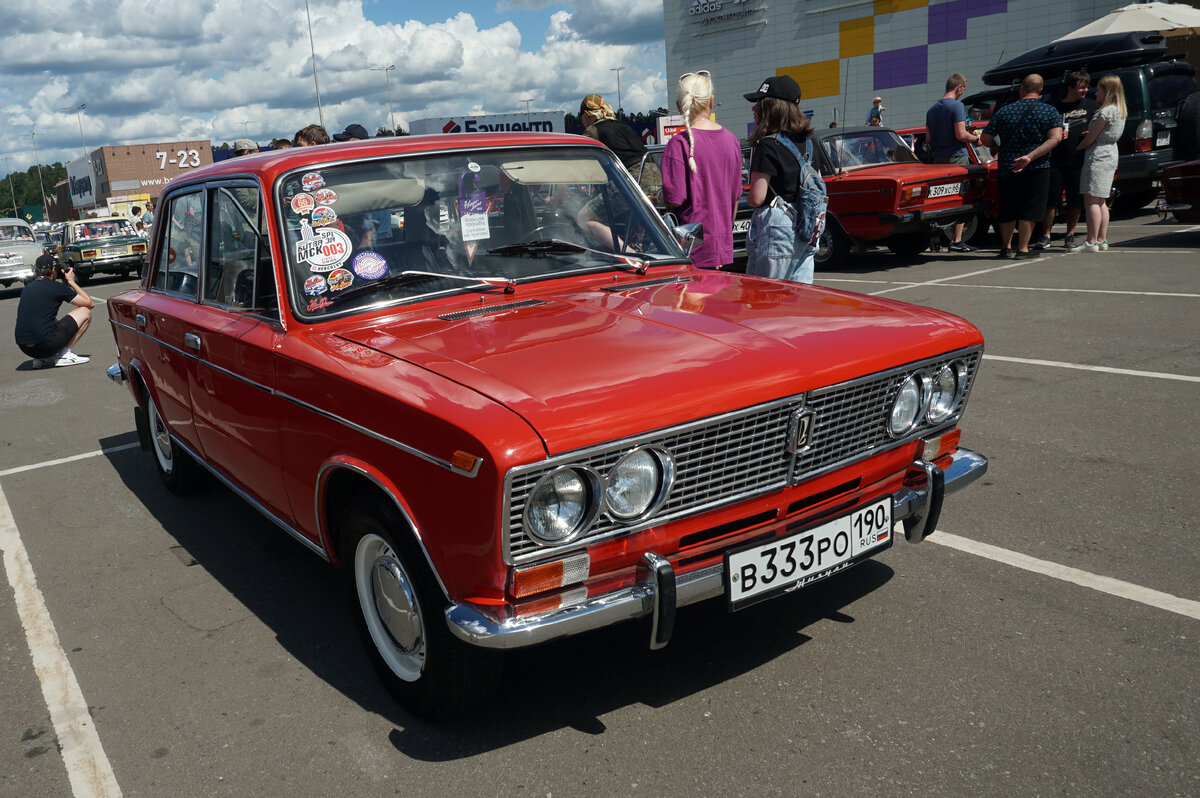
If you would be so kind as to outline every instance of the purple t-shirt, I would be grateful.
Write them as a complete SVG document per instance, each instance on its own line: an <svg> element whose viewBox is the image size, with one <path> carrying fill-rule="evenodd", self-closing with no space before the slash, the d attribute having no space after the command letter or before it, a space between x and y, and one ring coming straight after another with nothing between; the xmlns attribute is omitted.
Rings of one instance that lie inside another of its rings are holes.
<svg viewBox="0 0 1200 798"><path fill-rule="evenodd" d="M731 264L733 260L732 226L735 204L743 192L741 167L742 163L741 147L736 136L725 128L715 130L693 129L696 143L694 155L699 171L692 173L687 160L692 145L685 131L673 136L666 145L661 164L664 200L683 223L700 222L703 228L703 241L692 250L691 259L696 266L710 268Z"/></svg>

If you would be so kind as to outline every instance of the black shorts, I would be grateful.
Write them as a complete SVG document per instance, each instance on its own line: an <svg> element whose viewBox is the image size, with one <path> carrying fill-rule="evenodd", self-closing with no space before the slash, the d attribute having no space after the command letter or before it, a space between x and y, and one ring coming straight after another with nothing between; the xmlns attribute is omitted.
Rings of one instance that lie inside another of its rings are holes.
<svg viewBox="0 0 1200 798"><path fill-rule="evenodd" d="M33 359L45 359L57 356L60 352L66 348L79 329L76 320L68 314L56 322L56 333L49 339L34 345L19 345L20 350Z"/></svg>
<svg viewBox="0 0 1200 798"><path fill-rule="evenodd" d="M1047 197L1047 208L1057 208L1061 206L1081 209L1083 206L1080 188L1082 165L1070 165L1062 167L1050 166L1050 178Z"/></svg>
<svg viewBox="0 0 1200 798"><path fill-rule="evenodd" d="M1050 168L1027 169L1017 173L1003 174L999 175L999 204L997 222L1030 221L1041 221L1045 212L1050 174Z"/></svg>

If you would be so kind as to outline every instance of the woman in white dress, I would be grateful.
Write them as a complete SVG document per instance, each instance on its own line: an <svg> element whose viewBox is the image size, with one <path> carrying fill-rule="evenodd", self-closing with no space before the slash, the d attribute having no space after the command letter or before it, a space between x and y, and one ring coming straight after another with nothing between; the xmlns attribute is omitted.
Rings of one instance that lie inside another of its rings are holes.
<svg viewBox="0 0 1200 798"><path fill-rule="evenodd" d="M1122 134L1128 113L1121 81L1117 75L1106 75L1099 80L1095 98L1101 105L1084 137L1078 145L1078 149L1085 150L1085 160L1081 174L1081 184L1087 231L1086 242L1072 247L1072 251L1094 252L1108 249L1107 234L1109 219L1109 209L1106 203L1118 164L1118 140Z"/></svg>

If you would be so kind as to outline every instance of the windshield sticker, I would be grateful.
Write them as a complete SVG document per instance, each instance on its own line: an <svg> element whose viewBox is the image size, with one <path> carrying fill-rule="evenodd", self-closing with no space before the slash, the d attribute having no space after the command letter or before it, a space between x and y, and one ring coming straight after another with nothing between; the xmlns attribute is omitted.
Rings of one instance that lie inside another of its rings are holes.
<svg viewBox="0 0 1200 798"><path fill-rule="evenodd" d="M307 306L307 312L311 313L331 307L333 304L328 297L317 297L319 298L312 299Z"/></svg>
<svg viewBox="0 0 1200 798"><path fill-rule="evenodd" d="M316 207L312 212L312 223L314 227L321 227L331 225L338 220L336 213L332 208L325 206Z"/></svg>
<svg viewBox="0 0 1200 798"><path fill-rule="evenodd" d="M348 236L335 228L323 228L315 233L307 219L300 219L302 239L296 243L296 260L308 263L313 272L328 272L339 266L349 258L352 247Z"/></svg>
<svg viewBox="0 0 1200 798"><path fill-rule="evenodd" d="M338 269L329 274L328 279L328 285L330 290L335 292L343 290L351 285L354 279L350 271L343 269Z"/></svg>
<svg viewBox="0 0 1200 798"><path fill-rule="evenodd" d="M306 193L300 193L293 197L290 204L292 211L300 215L305 215L312 211L315 203L313 197Z"/></svg>
<svg viewBox="0 0 1200 798"><path fill-rule="evenodd" d="M382 255L371 251L364 251L355 256L351 263L351 269L355 275L366 280L377 280L386 275L388 270L388 263Z"/></svg>
<svg viewBox="0 0 1200 798"><path fill-rule="evenodd" d="M301 183L304 190L310 192L325 186L326 184L323 176L319 173L314 172L304 174L301 179Z"/></svg>
<svg viewBox="0 0 1200 798"><path fill-rule="evenodd" d="M304 293L311 296L316 296L324 293L327 289L327 282L325 278L318 275L314 275L306 280L304 284Z"/></svg>
<svg viewBox="0 0 1200 798"><path fill-rule="evenodd" d="M338 200L339 196L336 192L328 188L322 188L314 192L313 196L316 202L323 205L330 205L334 203Z"/></svg>
<svg viewBox="0 0 1200 798"><path fill-rule="evenodd" d="M463 185L469 174L466 169L460 174L458 182L458 208L460 219L462 242L469 242L490 238L489 222L487 214L487 194L480 186L479 165L472 162L468 165L471 183ZM468 260L473 256L473 248L468 248Z"/></svg>

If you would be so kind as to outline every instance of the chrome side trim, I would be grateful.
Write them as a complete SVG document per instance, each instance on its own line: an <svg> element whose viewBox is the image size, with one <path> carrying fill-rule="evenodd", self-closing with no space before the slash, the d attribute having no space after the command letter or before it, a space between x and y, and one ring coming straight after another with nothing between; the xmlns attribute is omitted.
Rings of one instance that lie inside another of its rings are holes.
<svg viewBox="0 0 1200 798"><path fill-rule="evenodd" d="M655 553L648 553L638 568L637 583L608 594L592 597L580 604L529 617L503 617L500 609L463 603L452 603L444 612L451 633L469 644L492 649L511 649L529 646L594 630L628 620L650 616L656 618L660 631L668 611L665 605L667 591L661 588L666 579L660 561L670 562ZM724 563L717 563L702 569L674 577L675 608L724 595ZM959 449L952 457L951 463L943 470L945 492L951 492L972 483L987 471L986 457L966 449ZM925 463L915 463L907 476L917 486L902 489L893 496L893 522L905 521L928 502L928 483L921 483Z"/></svg>
<svg viewBox="0 0 1200 798"><path fill-rule="evenodd" d="M483 463L483 457L477 458L471 470L462 469L446 461L389 437L377 433L329 411L324 410L280 391L248 379L227 369L216 365L196 355L162 341L144 332L110 318L110 324L124 329L153 341L158 345L259 390L312 412L425 461L462 476L473 478L477 476Z"/></svg>
<svg viewBox="0 0 1200 798"><path fill-rule="evenodd" d="M329 556L322 547L305 536L285 521L281 519L244 491L223 474L208 463L189 447L181 442L176 436L172 435L171 440L174 446L178 446L196 462L207 470L223 484L249 504L260 513L320 557L328 562Z"/></svg>

